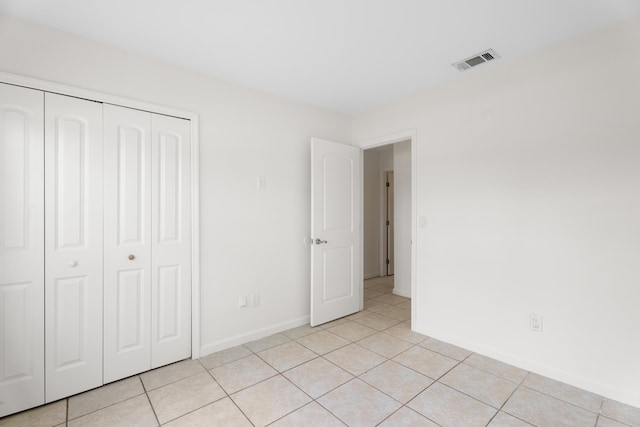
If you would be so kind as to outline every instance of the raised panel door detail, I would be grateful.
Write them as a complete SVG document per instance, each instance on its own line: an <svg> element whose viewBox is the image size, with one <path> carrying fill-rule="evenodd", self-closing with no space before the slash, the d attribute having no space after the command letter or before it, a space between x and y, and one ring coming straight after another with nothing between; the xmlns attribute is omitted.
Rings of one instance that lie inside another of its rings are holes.
<svg viewBox="0 0 640 427"><path fill-rule="evenodd" d="M151 300L152 320L151 342L152 368L183 359L191 355L191 228L190 121L153 114L152 119L152 169L151 173L152 221L152 296Z"/></svg>
<svg viewBox="0 0 640 427"><path fill-rule="evenodd" d="M63 116L55 118L55 138L52 142L55 146L55 206L55 249L63 249L81 247L86 246L85 238L85 229L87 225L87 220L84 200L86 199L86 149L88 128L86 120L72 116Z"/></svg>
<svg viewBox="0 0 640 427"><path fill-rule="evenodd" d="M22 283L4 284L0 285L0 341L3 345L0 354L0 384L6 384L12 382L33 378L33 351L30 340L31 317L34 313L30 313L29 288L33 283Z"/></svg>
<svg viewBox="0 0 640 427"><path fill-rule="evenodd" d="M69 277L55 281L55 306L47 307L53 311L55 322L53 326L55 333L55 351L52 355L54 359L52 367L56 371L69 369L77 365L86 364L86 346L88 315L86 307L87 285L87 277Z"/></svg>
<svg viewBox="0 0 640 427"><path fill-rule="evenodd" d="M15 108L5 107L0 110L0 128L2 132L0 139L0 162L2 162L3 178L3 187L1 204L2 214L2 234L0 234L0 246L5 250L13 250L26 249L29 241L29 220L28 216L30 197L30 189L28 185L30 177L30 169L29 158L30 154L29 133L29 112Z"/></svg>
<svg viewBox="0 0 640 427"><path fill-rule="evenodd" d="M171 266L165 266L160 268L158 274L158 310L157 314L158 332L158 342L176 338L180 332L180 320L181 295L180 290L181 286L180 279L180 266L175 265Z"/></svg>
<svg viewBox="0 0 640 427"><path fill-rule="evenodd" d="M0 403L0 417L44 403L44 189L44 93L38 91L0 83Z"/></svg>
<svg viewBox="0 0 640 427"><path fill-rule="evenodd" d="M151 261L151 185L150 181L151 167L151 113L112 105L104 105L104 157L105 197L104 246L105 250L104 271L104 382L111 382L147 370L151 368Z"/></svg>
<svg viewBox="0 0 640 427"><path fill-rule="evenodd" d="M45 258L46 274L45 278L46 320L45 327L46 367L45 398L49 402L102 385L103 281L103 181L102 104L46 92L45 97Z"/></svg>
<svg viewBox="0 0 640 427"><path fill-rule="evenodd" d="M156 367L184 359L191 354L191 237L190 215L191 199L190 155L190 122L183 120L105 104L104 110L105 218L104 226L105 240L105 306L104 342L105 350L104 381L109 382Z"/></svg>
<svg viewBox="0 0 640 427"><path fill-rule="evenodd" d="M340 273L344 271L350 271L354 268L353 251L351 247L338 247L328 249L323 252L323 271L324 269L322 288L322 299L325 303L352 297L354 293L354 284L351 277Z"/></svg>
<svg viewBox="0 0 640 427"><path fill-rule="evenodd" d="M144 204L144 194L149 191L145 189L146 183L145 171L147 167L144 162L145 130L137 126L119 126L117 143L118 151L117 175L118 187L118 244L143 243L144 224L147 222L143 216L147 213Z"/></svg>
<svg viewBox="0 0 640 427"><path fill-rule="evenodd" d="M353 230L353 188L354 184L353 179L353 164L351 159L337 155L325 155L323 161L323 166L325 178L323 188L323 204L324 208L323 221L323 231L349 231Z"/></svg>
<svg viewBox="0 0 640 427"><path fill-rule="evenodd" d="M180 231L181 175L180 166L181 168L181 148L182 142L179 135L166 133L161 133L159 136L159 176L158 211L159 219L158 224L159 228L158 237L160 242L164 242L179 239Z"/></svg>
<svg viewBox="0 0 640 427"><path fill-rule="evenodd" d="M148 298L144 289L144 271L140 269L133 270L121 271L118 274L118 293L117 298L118 302L117 311L117 351L120 353L144 347L144 343L142 341L143 335L148 339L148 335L143 333L145 311L144 297Z"/></svg>

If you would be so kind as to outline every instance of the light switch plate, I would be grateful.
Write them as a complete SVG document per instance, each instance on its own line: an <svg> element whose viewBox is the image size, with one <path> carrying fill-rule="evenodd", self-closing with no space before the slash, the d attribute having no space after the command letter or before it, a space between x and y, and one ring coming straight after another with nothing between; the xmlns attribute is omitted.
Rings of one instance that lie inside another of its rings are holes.
<svg viewBox="0 0 640 427"><path fill-rule="evenodd" d="M419 219L419 227L422 229L426 229L427 227L427 217L425 216L420 216Z"/></svg>

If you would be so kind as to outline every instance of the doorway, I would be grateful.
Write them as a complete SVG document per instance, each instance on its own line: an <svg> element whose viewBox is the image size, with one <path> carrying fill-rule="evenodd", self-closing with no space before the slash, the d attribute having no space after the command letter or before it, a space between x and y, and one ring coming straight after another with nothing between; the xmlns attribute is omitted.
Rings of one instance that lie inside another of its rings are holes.
<svg viewBox="0 0 640 427"><path fill-rule="evenodd" d="M364 199L363 206L363 279L392 276L394 285L393 294L409 298L413 296L412 287L413 268L412 257L413 210L412 171L412 140L405 138L398 141L392 141L364 149L363 174Z"/></svg>
<svg viewBox="0 0 640 427"><path fill-rule="evenodd" d="M386 151L389 170L393 170L393 260L393 277L392 292L396 302L398 297L411 298L411 327L416 324L415 309L415 244L416 223L415 202L416 198L415 183L415 152L416 140L415 129L364 143L357 147L315 138L311 140L311 180L312 184L311 213L312 254L311 277L311 324L322 324L322 320L315 319L314 313L332 301L354 301L359 308L347 307L332 314L327 314L325 322L365 309L364 284L363 279L380 278L385 271L375 260L382 253L381 242L380 220L383 216L380 193L382 185L379 162L366 161L367 157L376 156L378 151ZM339 240L325 238L327 227L323 217L329 211L340 226L328 228L348 233L350 250L336 257L338 269L326 269L327 265L318 254L345 247ZM316 273L329 274L334 277L330 280L316 277ZM333 204L334 209L325 209L327 200ZM325 173L336 168L344 170L338 173ZM326 299L327 290L335 297ZM320 302L318 310L314 310L315 302ZM381 185L370 185L372 179ZM317 293L321 298L314 298Z"/></svg>

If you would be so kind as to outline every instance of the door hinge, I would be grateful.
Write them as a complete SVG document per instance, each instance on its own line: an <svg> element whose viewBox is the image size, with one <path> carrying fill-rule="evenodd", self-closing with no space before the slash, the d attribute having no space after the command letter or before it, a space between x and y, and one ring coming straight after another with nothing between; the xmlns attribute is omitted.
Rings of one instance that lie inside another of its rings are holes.
<svg viewBox="0 0 640 427"><path fill-rule="evenodd" d="M388 226L390 225L390 221L388 219L386 222L387 227Z"/></svg>
<svg viewBox="0 0 640 427"><path fill-rule="evenodd" d="M388 182L386 182L386 187L390 187L390 183Z"/></svg>
<svg viewBox="0 0 640 427"><path fill-rule="evenodd" d="M388 265L390 264L390 260L388 258L386 261L387 266Z"/></svg>

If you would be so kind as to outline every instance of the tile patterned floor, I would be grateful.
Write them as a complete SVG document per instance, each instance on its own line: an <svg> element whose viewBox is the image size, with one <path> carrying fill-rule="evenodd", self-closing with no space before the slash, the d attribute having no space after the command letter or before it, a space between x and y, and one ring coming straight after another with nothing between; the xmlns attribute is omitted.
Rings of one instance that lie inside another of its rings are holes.
<svg viewBox="0 0 640 427"><path fill-rule="evenodd" d="M278 426L393 426L588 427L640 427L640 410L517 368L417 333L410 331L410 300L392 294L393 281L392 277L365 281L365 310L319 327L303 326L196 360L186 360L47 405L0 419L0 426L50 427L57 426Z"/></svg>

